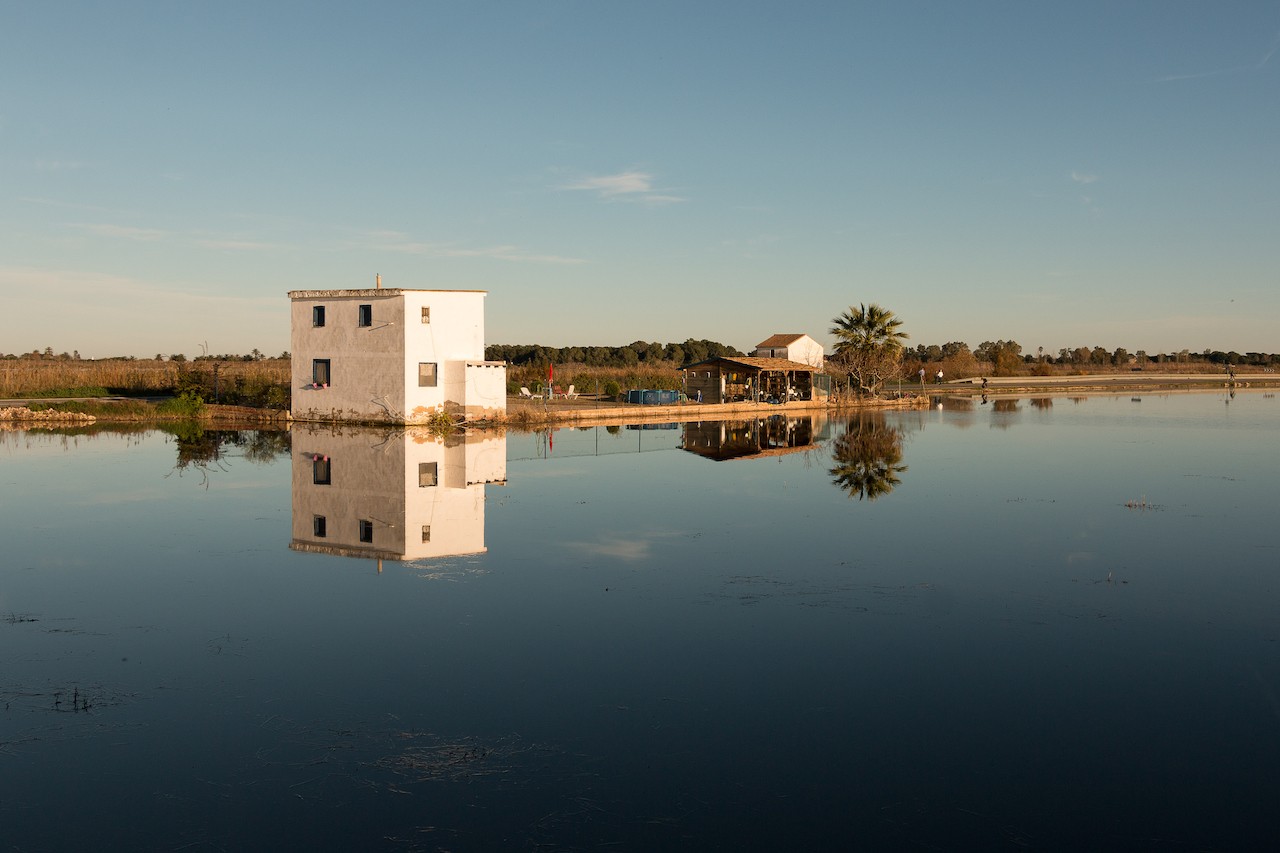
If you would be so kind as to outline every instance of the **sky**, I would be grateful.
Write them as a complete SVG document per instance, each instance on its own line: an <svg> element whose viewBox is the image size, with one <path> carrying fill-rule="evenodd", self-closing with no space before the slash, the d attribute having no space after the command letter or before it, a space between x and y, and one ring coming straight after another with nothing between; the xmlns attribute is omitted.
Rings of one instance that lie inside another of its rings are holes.
<svg viewBox="0 0 1280 853"><path fill-rule="evenodd" d="M829 345L831 320L854 304L877 302L901 316L912 345L1016 339L1026 352L1083 346L1157 351L1280 351L1280 3L1116 0L1061 2L750 2L560 0L419 2L0 2L0 353L79 351L82 356L280 352L289 347L287 290L373 287L486 290L486 341L564 346L709 339L748 349L775 332L804 332Z"/></svg>

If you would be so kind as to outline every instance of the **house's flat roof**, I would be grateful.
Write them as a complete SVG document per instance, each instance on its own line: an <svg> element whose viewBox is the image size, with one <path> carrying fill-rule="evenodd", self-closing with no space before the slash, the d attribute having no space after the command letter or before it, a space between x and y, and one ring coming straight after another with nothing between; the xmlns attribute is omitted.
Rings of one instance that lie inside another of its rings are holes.
<svg viewBox="0 0 1280 853"><path fill-rule="evenodd" d="M487 290L440 289L387 288L364 288L356 289L293 290L288 292L290 299L306 299L344 297L374 298L396 296L407 293L465 293L486 294Z"/></svg>

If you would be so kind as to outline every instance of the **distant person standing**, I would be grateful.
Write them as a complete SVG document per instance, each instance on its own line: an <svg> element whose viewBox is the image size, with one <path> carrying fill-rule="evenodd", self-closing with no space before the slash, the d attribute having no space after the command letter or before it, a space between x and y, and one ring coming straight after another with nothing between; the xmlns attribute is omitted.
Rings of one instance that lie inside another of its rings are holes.
<svg viewBox="0 0 1280 853"><path fill-rule="evenodd" d="M925 385L925 369L922 365L918 372L919 380L922 387Z"/></svg>
<svg viewBox="0 0 1280 853"><path fill-rule="evenodd" d="M943 369L939 368L936 374L935 379L935 384L939 384L939 385L943 383L944 374Z"/></svg>

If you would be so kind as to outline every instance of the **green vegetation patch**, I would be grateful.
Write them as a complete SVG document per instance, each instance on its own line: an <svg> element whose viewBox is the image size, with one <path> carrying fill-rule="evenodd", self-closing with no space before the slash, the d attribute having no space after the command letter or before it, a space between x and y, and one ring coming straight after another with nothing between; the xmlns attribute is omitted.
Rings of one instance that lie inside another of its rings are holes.
<svg viewBox="0 0 1280 853"><path fill-rule="evenodd" d="M78 386L74 387L67 387L37 390L24 393L20 396L35 399L41 399L65 397L102 397L111 396L113 392L102 386Z"/></svg>

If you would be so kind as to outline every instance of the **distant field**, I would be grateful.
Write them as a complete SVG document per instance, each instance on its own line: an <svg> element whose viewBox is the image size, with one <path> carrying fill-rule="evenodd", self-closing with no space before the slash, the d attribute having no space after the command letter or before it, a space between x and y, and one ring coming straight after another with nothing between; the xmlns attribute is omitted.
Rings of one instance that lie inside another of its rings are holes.
<svg viewBox="0 0 1280 853"><path fill-rule="evenodd" d="M291 367L288 359L274 358L249 361L238 360L178 362L148 359L75 360L0 359L0 398L68 396L85 397L108 395L140 396L174 394L182 387L197 387L202 397L212 400L216 364L219 393L247 405L287 406ZM599 367L568 363L554 365L554 385L563 390L572 384L581 395L614 394L633 388L680 389L681 371L674 361L657 361L628 367ZM1194 362L1190 364L1147 364L1141 371L1113 366L1084 367L1077 365L1027 364L1016 375L1051 377L1106 375L1136 375L1165 372L1223 374L1225 366ZM508 391L515 394L522 385L537 390L548 384L547 365L508 366ZM932 377L938 367L944 367L947 380L996 375L989 364L974 362L962 370L945 362L925 364L926 376ZM1235 368L1239 375L1261 374L1274 375L1274 370L1240 365ZM902 381L914 381L920 362L907 364ZM266 395L270 386L279 389L269 400Z"/></svg>
<svg viewBox="0 0 1280 853"><path fill-rule="evenodd" d="M290 365L286 359L266 359L255 361L200 361L183 363L148 359L74 360L49 360L15 359L0 361L0 397L93 396L100 394L145 395L173 393L180 383L182 370L210 381L217 363L219 382L230 387L239 379L244 383L289 385Z"/></svg>

